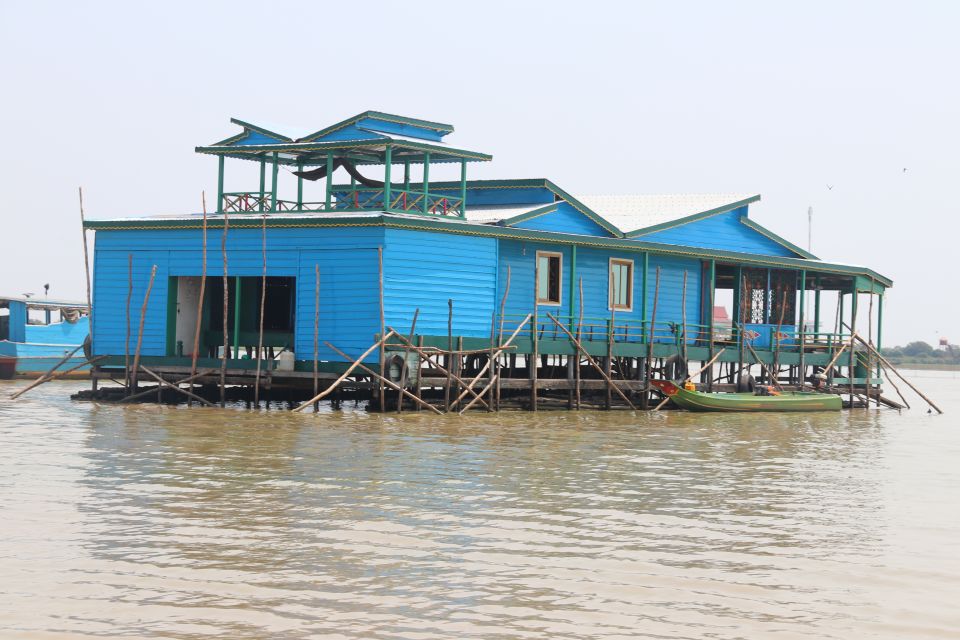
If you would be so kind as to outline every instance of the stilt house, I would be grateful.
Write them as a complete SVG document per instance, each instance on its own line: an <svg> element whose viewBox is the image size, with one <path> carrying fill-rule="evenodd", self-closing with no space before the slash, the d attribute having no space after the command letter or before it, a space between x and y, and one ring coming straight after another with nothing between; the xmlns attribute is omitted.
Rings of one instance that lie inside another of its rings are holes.
<svg viewBox="0 0 960 640"><path fill-rule="evenodd" d="M206 222L202 213L89 221L86 227L96 231L93 303L93 354L106 356L99 369L122 368L140 342L141 362L167 369L189 365L199 322L199 365L218 368L222 356L237 375L283 350L294 354L295 372L340 372L389 328L437 350L486 351L519 329L508 354L519 378L568 379L570 356L578 352L563 327L620 379L642 380L652 364L673 356L704 363L724 348L720 363L767 361L801 381L809 367L828 364L838 344L848 340L864 295L876 296L869 331L880 346L883 293L892 280L868 268L824 261L752 220L749 209L761 198L756 194L664 195L573 195L548 179L469 180L470 163L491 161L491 156L449 145L452 125L369 111L298 138L236 119L238 134L195 150L216 159L218 189ZM840 316L821 317L821 295L838 296ZM721 331L714 324L714 306L729 306L730 324ZM239 161L254 163L243 172L249 183L239 184L229 169ZM154 266L156 270L140 332L140 311ZM376 364L382 355L374 349L366 360ZM199 298L203 273L206 277L202 305ZM260 350L261 301L264 350Z"/></svg>

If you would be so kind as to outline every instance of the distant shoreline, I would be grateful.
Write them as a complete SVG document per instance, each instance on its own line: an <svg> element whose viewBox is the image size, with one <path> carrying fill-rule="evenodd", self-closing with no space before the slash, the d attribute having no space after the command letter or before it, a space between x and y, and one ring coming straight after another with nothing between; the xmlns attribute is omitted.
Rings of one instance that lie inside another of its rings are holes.
<svg viewBox="0 0 960 640"><path fill-rule="evenodd" d="M921 363L903 363L893 362L894 366L900 369L928 370L939 371L960 371L960 364Z"/></svg>

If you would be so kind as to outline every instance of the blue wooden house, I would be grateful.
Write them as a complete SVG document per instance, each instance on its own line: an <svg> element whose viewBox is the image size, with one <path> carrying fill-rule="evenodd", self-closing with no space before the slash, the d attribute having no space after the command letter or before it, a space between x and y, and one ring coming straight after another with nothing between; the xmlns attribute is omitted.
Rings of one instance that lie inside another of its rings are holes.
<svg viewBox="0 0 960 640"><path fill-rule="evenodd" d="M761 199L757 194L662 195L573 195L548 179L469 180L470 163L490 161L492 156L451 146L452 125L369 111L298 138L236 119L237 134L195 150L216 158L218 169L216 208L204 219L203 213L87 221L96 232L93 299L93 353L103 356L102 376L114 375L131 354L128 319L136 329L151 269L157 266L141 339L142 362L172 371L191 362L196 324L201 325L200 365L217 366L222 357L237 375L271 354L258 350L263 297L263 343L275 355L281 349L294 353L295 372L340 372L389 326L405 335L418 311L415 336L426 347L466 352L486 349L520 326L509 356L497 356L504 384L513 376L536 389L567 388L581 354L557 323L579 336L584 351L599 359L625 387L636 390L658 362L676 356L703 363L724 349L717 361L730 369L759 360L786 370L793 383L802 383L810 367L826 365L854 328L864 293L872 296L869 334L880 344L883 291L893 282L868 268L823 261L751 219L749 208ZM252 162L259 180L234 189L229 164ZM713 307L727 304L735 329L720 336L713 324ZM843 309L838 319L819 317L823 292L838 297ZM851 360L847 379L870 384L867 374ZM291 186L287 193L278 187L281 170ZM199 303L200 279L205 272L205 297ZM431 180L443 171L460 179ZM374 350L366 361L376 364L381 354ZM471 367L469 358L458 365L463 374ZM322 196L305 197L307 187ZM224 319L224 292L230 308Z"/></svg>

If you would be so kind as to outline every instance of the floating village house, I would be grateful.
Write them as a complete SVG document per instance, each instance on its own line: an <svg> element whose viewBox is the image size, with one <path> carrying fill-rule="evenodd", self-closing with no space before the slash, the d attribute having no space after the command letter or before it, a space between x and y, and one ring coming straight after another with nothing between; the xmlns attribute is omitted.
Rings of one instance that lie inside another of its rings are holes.
<svg viewBox="0 0 960 640"><path fill-rule="evenodd" d="M95 375L115 378L130 361L139 342L140 363L175 380L189 368L199 322L198 366L219 369L224 355L231 382L248 385L259 353L270 385L310 388L315 366L323 388L390 328L407 338L416 313L412 342L444 357L429 362L414 356L406 386L435 389L451 384L447 370L464 380L481 374L475 393L495 377L497 393L536 402L551 394L579 402L581 389L623 401L618 389L646 403L646 376L668 373L663 366L717 360L719 371L712 367L698 379L711 389L738 380L743 364L765 362L753 373L796 385L830 363L836 384L875 384L859 357L835 357L860 318L859 332L880 344L883 293L892 281L868 268L825 262L755 222L747 211L760 195L574 196L548 179L469 180L469 167L492 156L447 144L452 125L369 111L298 138L235 119L238 134L195 150L214 157L219 167L215 212L181 215L88 221L85 226L96 231L93 297L93 355L102 356ZM390 368L391 354L410 350L398 337L367 356L366 366ZM840 316L821 317L821 294L839 297ZM714 306L729 303L732 326L714 327ZM357 368L350 380L355 389L374 388L374 380ZM277 370L279 351L293 354L293 372ZM515 334L511 343L484 372L485 357ZM154 266L155 275L140 330L140 311ZM870 327L864 327L863 294L870 294ZM236 166L248 178L242 185L230 168ZM199 299L203 273L205 296Z"/></svg>

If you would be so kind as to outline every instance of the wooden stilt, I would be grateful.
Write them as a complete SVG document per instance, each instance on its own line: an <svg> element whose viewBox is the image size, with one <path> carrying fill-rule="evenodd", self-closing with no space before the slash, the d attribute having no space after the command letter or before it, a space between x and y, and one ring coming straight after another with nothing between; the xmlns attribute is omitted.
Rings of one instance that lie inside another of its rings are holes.
<svg viewBox="0 0 960 640"><path fill-rule="evenodd" d="M385 332L384 293L383 247L379 245L378 250L379 313L380 335L383 336ZM380 375L378 379L379 383L379 408L380 412L386 412L386 403L384 379L386 357L385 350L382 345L379 351L379 369Z"/></svg>
<svg viewBox="0 0 960 640"><path fill-rule="evenodd" d="M131 378L131 390L136 393L137 387L137 371L140 365L140 358L145 320L148 304L154 281L157 270L157 265L153 265L146 290L143 304L141 308L138 335Z"/></svg>
<svg viewBox="0 0 960 640"><path fill-rule="evenodd" d="M159 388L169 388L174 390L187 396L191 399L195 400L209 407L214 407L215 405L191 392L171 383L167 381L159 375L147 368L141 365L140 370L146 373L157 381L159 385Z"/></svg>
<svg viewBox="0 0 960 640"><path fill-rule="evenodd" d="M196 372L199 352L199 346L205 293L207 262L207 209L205 199L205 192L202 192L203 219L202 224L202 259L201 276L195 328L191 359L191 376ZM194 386L191 381L190 387L190 391L193 392ZM188 399L188 406L192 402Z"/></svg>
<svg viewBox="0 0 960 640"><path fill-rule="evenodd" d="M195 372L186 378L179 381L177 384L185 384L189 383L192 389L194 380L197 378L215 373L217 369L202 369ZM124 398L121 402L131 402L145 396L152 394L154 390L147 390Z"/></svg>
<svg viewBox="0 0 960 640"><path fill-rule="evenodd" d="M661 267L657 266L655 277L655 286L651 317L647 340L646 379L644 387L643 404L644 408L648 408L650 388L651 388L650 381L653 375L654 355L655 329L660 283Z"/></svg>
<svg viewBox="0 0 960 640"><path fill-rule="evenodd" d="M503 345L503 340L505 313L505 307L510 289L511 281L511 265L507 266L507 275L504 293L500 305L500 318L497 342L498 346ZM500 376L496 375L496 382L495 401L496 411L500 410L501 389ZM496 355L497 359L502 350Z"/></svg>
<svg viewBox="0 0 960 640"><path fill-rule="evenodd" d="M572 357L575 359L575 365L574 372L576 389L575 390L576 408L578 411L581 407L581 360L579 352L575 350ZM576 337L578 341L582 340L582 331L584 307L583 298L583 279L581 275L578 281L578 288L579 292L578 299L578 316Z"/></svg>
<svg viewBox="0 0 960 640"><path fill-rule="evenodd" d="M453 335L452 331L453 313L453 300L448 298L448 347L446 359L446 364L447 376L444 394L444 411L449 412L451 408L450 399L451 401L451 391L452 377L451 373L452 367Z"/></svg>
<svg viewBox="0 0 960 640"><path fill-rule="evenodd" d="M417 383L415 389L415 394L418 399L422 399L422 380L421 382L422 375L418 375ZM423 336L417 336L417 347L422 349L423 345ZM422 410L421 404L417 403L415 406L418 412ZM420 367L421 372L423 367Z"/></svg>
<svg viewBox="0 0 960 640"><path fill-rule="evenodd" d="M538 315L539 293L538 289L539 285L539 259L535 257L535 273L533 293L534 302L532 316L533 320L531 336L532 342L532 353L527 356L528 368L528 377L530 381L530 410L534 412L538 411L538 392L537 385L539 361L539 332Z"/></svg>

